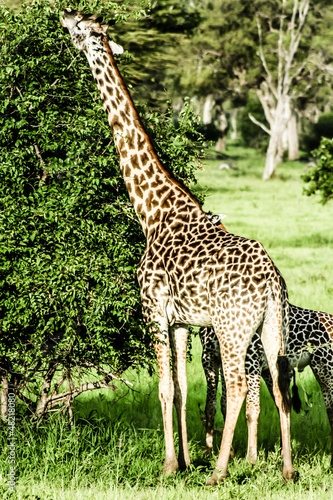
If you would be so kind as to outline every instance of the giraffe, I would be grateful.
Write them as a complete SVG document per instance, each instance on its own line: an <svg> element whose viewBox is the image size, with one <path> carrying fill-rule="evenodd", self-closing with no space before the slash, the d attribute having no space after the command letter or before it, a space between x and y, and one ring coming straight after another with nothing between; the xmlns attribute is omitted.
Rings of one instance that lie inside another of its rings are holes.
<svg viewBox="0 0 333 500"><path fill-rule="evenodd" d="M85 54L99 89L113 135L123 178L147 241L146 248L139 263L137 272L144 318L153 332L159 375L159 397L162 411L165 442L164 474L187 468L190 462L187 439L186 420L187 381L186 374L186 350L189 325L200 326L213 326L219 340L225 373L228 408L220 452L208 485L215 485L227 475L227 467L235 427L246 392L245 359L247 347L254 333L259 327L273 382L275 398L279 409L283 449L283 477L293 480L295 475L291 457L289 379L284 379L285 347L288 331L288 302L286 286L281 275L259 242L227 233L210 222L194 195L161 164L139 117L127 88L118 69L114 55L122 53L122 48L109 39L107 34L108 24L101 24L101 18L66 8L60 23L69 31L74 46ZM176 459L172 420L173 402L176 408L179 436L179 453ZM172 360L172 370L170 364L170 349Z"/></svg>
<svg viewBox="0 0 333 500"><path fill-rule="evenodd" d="M310 366L321 389L331 429L331 467L333 467L333 333L333 314L303 308L290 304L288 351L290 367L300 372L307 366ZM260 408L260 377L262 376L273 399L272 380L268 368L263 346L259 335L255 333L248 348L245 364L248 388L246 400L246 416L248 428L248 435L247 460L253 463L257 462L257 431ZM216 412L216 396L219 372L220 370L222 385L221 410L224 418L226 414L225 386L218 340L212 327L200 328L200 337L202 345L202 362L207 383L207 394L205 411L206 417L206 449L212 452L214 420ZM296 412L300 409L296 407Z"/></svg>

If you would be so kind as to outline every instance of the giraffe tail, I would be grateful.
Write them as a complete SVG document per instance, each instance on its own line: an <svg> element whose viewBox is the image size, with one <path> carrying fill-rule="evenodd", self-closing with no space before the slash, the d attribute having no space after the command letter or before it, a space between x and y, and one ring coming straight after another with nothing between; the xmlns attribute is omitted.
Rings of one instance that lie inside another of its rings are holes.
<svg viewBox="0 0 333 500"><path fill-rule="evenodd" d="M292 406L295 412L298 413L300 412L302 404L301 401L299 394L298 388L296 382L296 372L297 371L293 370L293 378L292 397Z"/></svg>
<svg viewBox="0 0 333 500"><path fill-rule="evenodd" d="M279 355L277 360L278 370L278 383L282 398L282 404L284 411L289 413L291 409L292 401L290 394L290 382L291 382L289 361L287 356Z"/></svg>
<svg viewBox="0 0 333 500"><path fill-rule="evenodd" d="M282 348L277 360L278 370L278 383L282 398L282 404L284 411L289 412L291 411L292 401L290 393L291 373L291 369L289 360L287 356L289 332L289 303L286 283L278 270L277 271L277 275L278 273L281 289L281 293L282 331Z"/></svg>

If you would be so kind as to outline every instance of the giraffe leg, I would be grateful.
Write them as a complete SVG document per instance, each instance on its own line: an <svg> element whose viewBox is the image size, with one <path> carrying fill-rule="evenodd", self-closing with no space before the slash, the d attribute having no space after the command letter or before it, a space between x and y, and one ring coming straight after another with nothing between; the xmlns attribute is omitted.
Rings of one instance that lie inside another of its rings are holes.
<svg viewBox="0 0 333 500"><path fill-rule="evenodd" d="M247 392L247 387L245 369L245 360L246 350L248 343L245 338L244 344L238 346L235 341L234 332L221 332L215 327L216 334L218 335L221 351L221 357L223 365L226 385L227 403L227 409L221 445L219 454L215 468L211 477L206 484L212 486L222 481L227 475L227 469L235 428L242 405ZM248 335L248 342L251 336Z"/></svg>
<svg viewBox="0 0 333 500"><path fill-rule="evenodd" d="M315 349L311 359L311 367L316 378L320 386L326 408L328 418L331 429L331 466L333 469L333 367L332 363L333 359L332 352L327 347L319 348Z"/></svg>
<svg viewBox="0 0 333 500"><path fill-rule="evenodd" d="M327 408L327 413L331 429L331 468L333 468L333 407L329 407L331 408Z"/></svg>
<svg viewBox="0 0 333 500"><path fill-rule="evenodd" d="M246 399L246 416L248 431L248 440L247 455L246 457L249 462L255 464L257 460L257 437L258 423L260 411L260 375L254 374L247 374L246 377L248 387L248 391Z"/></svg>
<svg viewBox="0 0 333 500"><path fill-rule="evenodd" d="M213 449L213 441L214 423L216 412L217 403L216 401L217 397L218 377L220 361L220 355L218 342L214 330L210 327L200 329L200 338L202 345L202 364L206 380L207 388L205 411L206 423L206 453L212 453Z"/></svg>
<svg viewBox="0 0 333 500"><path fill-rule="evenodd" d="M255 333L249 345L247 352L245 363L246 376L248 388L248 391L246 399L246 416L248 432L247 460L251 463L255 464L257 460L257 439L258 423L260 411L260 383L262 371L262 365L264 358L263 346L259 334Z"/></svg>
<svg viewBox="0 0 333 500"><path fill-rule="evenodd" d="M154 333L156 340L154 346L157 358L159 373L159 397L161 405L163 419L165 442L165 448L166 452L165 457L163 473L166 474L176 472L178 468L178 463L175 452L173 432L173 409L174 387L170 366L170 350L168 333L160 331Z"/></svg>
<svg viewBox="0 0 333 500"><path fill-rule="evenodd" d="M180 470L185 470L190 463L190 458L188 448L186 416L187 385L186 366L186 357L188 333L188 328L182 327L175 328L171 328L170 334L172 351L174 388L174 401L177 414L179 437L179 452L178 461Z"/></svg>
<svg viewBox="0 0 333 500"><path fill-rule="evenodd" d="M224 423L226 419L227 407L226 385L225 380L222 363L221 364L220 368L221 374L221 382L222 390L220 403L222 415L223 415ZM235 454L232 446L230 452L230 457L234 459Z"/></svg>
<svg viewBox="0 0 333 500"><path fill-rule="evenodd" d="M292 464L291 452L290 429L290 409L291 404L284 404L283 397L278 381L279 379L279 373L283 368L280 363L278 370L278 356L281 351L281 345L278 322L278 318L274 307L273 310L269 309L262 326L262 330L261 337L269 368L271 375L273 386L273 391L275 402L279 412L281 429L282 450L283 464L283 477L288 480L294 480L295 476L295 471ZM284 370L289 370L288 363ZM269 300L269 306L272 306L272 302ZM288 385L288 395L289 393L289 383Z"/></svg>
<svg viewBox="0 0 333 500"><path fill-rule="evenodd" d="M213 449L213 444L214 422L216 413L217 405L216 401L217 397L218 375L218 368L214 364L210 369L206 369L205 373L207 384L207 393L205 410L206 420L206 448L207 452L212 453Z"/></svg>

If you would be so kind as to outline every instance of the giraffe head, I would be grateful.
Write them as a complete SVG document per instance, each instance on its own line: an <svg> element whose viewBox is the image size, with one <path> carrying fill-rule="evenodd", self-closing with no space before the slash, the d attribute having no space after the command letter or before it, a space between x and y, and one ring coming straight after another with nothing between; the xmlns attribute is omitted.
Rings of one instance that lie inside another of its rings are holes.
<svg viewBox="0 0 333 500"><path fill-rule="evenodd" d="M108 23L101 23L102 19L90 14L84 14L72 9L68 8L63 11L63 17L60 21L62 26L68 30L71 36L74 46L81 51L87 52L89 47L97 53L101 51L105 51L105 44L104 40L107 39L110 48L113 54L123 54L123 48L119 45L113 42L107 37Z"/></svg>

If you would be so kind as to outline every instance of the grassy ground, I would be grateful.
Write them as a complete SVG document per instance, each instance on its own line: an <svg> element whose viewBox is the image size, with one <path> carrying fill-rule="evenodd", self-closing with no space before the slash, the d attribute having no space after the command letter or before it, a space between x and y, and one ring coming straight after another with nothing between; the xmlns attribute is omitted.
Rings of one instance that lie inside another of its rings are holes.
<svg viewBox="0 0 333 500"><path fill-rule="evenodd" d="M257 466L250 466L245 459L247 435L244 411L238 422L234 441L235 459L230 461L229 476L224 484L214 489L205 488L204 483L211 473L216 456L211 460L204 455L204 428L200 418L199 405L204 410L205 398L205 382L200 360L200 341L194 336L192 343L192 360L188 365L189 392L188 399L188 430L192 463L188 471L166 478L161 476L164 454L163 428L158 395L158 376L149 377L146 373L129 372L124 375L134 383L134 392L121 385L115 392L101 391L77 397L75 409L76 421L74 430L70 431L65 419L52 419L35 429L18 414L16 425L16 490L12 496L8 491L8 450L5 431L1 433L0 494L1 498L76 500L129 500L135 498L139 500L161 499L165 500L242 499L333 499L333 480L330 468L330 430L320 391L308 367L300 377L300 394L303 401L306 393L312 406L303 405L303 411L298 415L292 414L292 439L294 464L299 476L295 484L284 484L282 480L282 466L278 447L279 437L279 420L273 403L264 386L262 392L258 440L260 453ZM322 207L316 199L303 196L300 175L304 166L300 163L286 163L279 170L279 178L264 184L261 180L264 159L251 150L230 147L227 153L237 170L229 171L217 169L220 160L211 160L200 174L197 189L207 191L206 210L227 214L226 224L230 231L260 240L279 267L287 281L292 302L298 305L332 311L333 279L332 225L333 215L333 204ZM218 450L222 432L215 432L215 454ZM215 428L220 430L223 423L218 411Z"/></svg>

